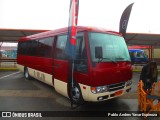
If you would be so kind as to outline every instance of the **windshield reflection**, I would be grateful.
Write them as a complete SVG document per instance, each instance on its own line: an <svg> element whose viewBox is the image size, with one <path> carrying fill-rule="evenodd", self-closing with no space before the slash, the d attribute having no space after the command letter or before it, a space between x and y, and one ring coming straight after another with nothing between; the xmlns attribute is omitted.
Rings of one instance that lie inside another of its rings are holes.
<svg viewBox="0 0 160 120"><path fill-rule="evenodd" d="M108 62L125 61L131 61L130 58L127 46L126 45L124 38L120 36L108 34L102 33L90 32L88 33L89 37L89 42L91 54L92 61L94 62L98 62L97 58L95 58L95 47L102 47L103 57L101 61L102 62Z"/></svg>

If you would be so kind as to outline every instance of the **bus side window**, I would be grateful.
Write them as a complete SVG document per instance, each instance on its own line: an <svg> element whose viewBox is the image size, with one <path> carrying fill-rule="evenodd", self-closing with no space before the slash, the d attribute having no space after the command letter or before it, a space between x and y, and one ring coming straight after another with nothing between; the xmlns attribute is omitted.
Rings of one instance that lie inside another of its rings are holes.
<svg viewBox="0 0 160 120"><path fill-rule="evenodd" d="M64 59L65 57L64 52L67 40L67 35L61 35L57 37L57 40L55 52L55 58L60 59Z"/></svg>
<svg viewBox="0 0 160 120"><path fill-rule="evenodd" d="M76 48L76 58L75 62L76 66L75 70L85 73L88 71L87 57L85 43L84 38L82 33L78 33L77 37Z"/></svg>
<svg viewBox="0 0 160 120"><path fill-rule="evenodd" d="M83 37L77 37L76 51L76 59L82 61L86 60L87 59L86 50L84 42Z"/></svg>
<svg viewBox="0 0 160 120"><path fill-rule="evenodd" d="M54 37L47 37L49 38L44 38L40 39L38 45L39 43L38 47L38 51L37 51L39 56L42 57L46 57L51 58L52 56L52 48L54 40Z"/></svg>
<svg viewBox="0 0 160 120"><path fill-rule="evenodd" d="M31 46L29 54L30 55L36 56L36 49L38 46L38 41L36 40L32 40L34 41L31 41L30 47Z"/></svg>
<svg viewBox="0 0 160 120"><path fill-rule="evenodd" d="M18 54L27 55L28 53L28 44L29 46L28 42L21 42L20 44L19 42L18 50Z"/></svg>

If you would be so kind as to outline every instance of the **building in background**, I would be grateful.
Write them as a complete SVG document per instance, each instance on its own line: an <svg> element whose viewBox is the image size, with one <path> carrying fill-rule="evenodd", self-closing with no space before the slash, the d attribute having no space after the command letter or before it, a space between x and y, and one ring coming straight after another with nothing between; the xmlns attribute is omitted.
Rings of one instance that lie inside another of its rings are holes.
<svg viewBox="0 0 160 120"><path fill-rule="evenodd" d="M17 55L17 43L3 43L0 49L0 58L1 58L4 59L2 58L12 59L16 59Z"/></svg>

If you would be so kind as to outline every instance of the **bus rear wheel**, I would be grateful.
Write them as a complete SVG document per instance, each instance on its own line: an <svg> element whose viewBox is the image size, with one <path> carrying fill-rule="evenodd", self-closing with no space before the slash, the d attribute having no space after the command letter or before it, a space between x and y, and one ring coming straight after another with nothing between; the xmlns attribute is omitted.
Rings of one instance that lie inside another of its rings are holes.
<svg viewBox="0 0 160 120"><path fill-rule="evenodd" d="M28 68L26 66L24 69L24 77L29 80L30 78L31 80L31 76L29 75Z"/></svg>
<svg viewBox="0 0 160 120"><path fill-rule="evenodd" d="M84 103L84 101L82 95L81 90L78 84L78 82L77 84L74 80L73 86L73 88L71 83L70 85L70 89L69 90L72 103L77 104L75 105L80 105Z"/></svg>

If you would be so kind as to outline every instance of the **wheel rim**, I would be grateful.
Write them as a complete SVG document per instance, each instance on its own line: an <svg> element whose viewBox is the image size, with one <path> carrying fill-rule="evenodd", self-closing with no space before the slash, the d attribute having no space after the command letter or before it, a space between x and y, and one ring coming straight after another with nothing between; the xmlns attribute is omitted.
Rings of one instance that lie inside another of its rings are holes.
<svg viewBox="0 0 160 120"><path fill-rule="evenodd" d="M25 70L25 77L28 78L29 74L28 76L28 72L29 71Z"/></svg>
<svg viewBox="0 0 160 120"><path fill-rule="evenodd" d="M78 88L79 87L74 86L72 89L72 99L75 101L79 100L80 96L80 92Z"/></svg>

